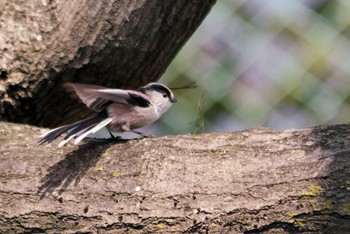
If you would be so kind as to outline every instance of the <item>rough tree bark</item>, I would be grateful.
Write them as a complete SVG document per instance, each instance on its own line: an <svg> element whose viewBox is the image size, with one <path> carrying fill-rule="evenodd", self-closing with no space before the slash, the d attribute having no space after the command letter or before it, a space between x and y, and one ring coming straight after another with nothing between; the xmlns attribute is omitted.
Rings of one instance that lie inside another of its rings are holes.
<svg viewBox="0 0 350 234"><path fill-rule="evenodd" d="M261 128L233 133L193 135L115 142L104 140L90 140L81 145L58 149L56 145L38 146L35 136L39 134L40 128L0 122L0 233L49 233L72 232L87 233L164 232L271 233L291 233L300 231L346 233L350 228L350 162L349 158L350 126L343 125L284 131L279 132ZM109 0L94 1L90 0L57 1L47 0L8 0L0 2L0 112L2 119L53 127L65 120L70 122L89 114L76 107L62 90L62 82L69 81L103 84L112 87L133 88L158 79L177 52L203 19L215 1L184 0L168 1L144 0L117 1Z"/></svg>
<svg viewBox="0 0 350 234"><path fill-rule="evenodd" d="M52 127L79 119L91 113L72 102L61 86L66 81L70 81L99 84L111 87L128 88L136 88L152 81L158 80L176 54L196 29L214 4L215 0L200 1L196 0L189 1L185 0L165 1L151 0L74 0L68 1L34 0L30 1L20 0L2 0L0 6L0 117L10 121Z"/></svg>
<svg viewBox="0 0 350 234"><path fill-rule="evenodd" d="M94 233L151 233L158 232L219 233L287 233L305 232L322 233L348 233L350 226L350 128L347 124L304 129L281 131L259 128L240 132L177 136L119 142L113 142L106 140L90 140L79 146L71 146L61 149L57 148L55 144L37 147L35 136L41 131L35 127L4 123L0 124L0 233L65 232Z"/></svg>

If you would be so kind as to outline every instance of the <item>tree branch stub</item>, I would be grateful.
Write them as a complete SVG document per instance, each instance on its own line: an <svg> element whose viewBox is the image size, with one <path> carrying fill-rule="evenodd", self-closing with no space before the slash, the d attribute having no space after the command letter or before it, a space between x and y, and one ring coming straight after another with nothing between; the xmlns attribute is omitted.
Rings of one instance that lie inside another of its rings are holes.
<svg viewBox="0 0 350 234"><path fill-rule="evenodd" d="M0 16L0 70L2 75L0 79L0 117L9 121L51 127L81 119L92 113L86 109L81 108L81 104L73 102L63 90L62 84L66 81L98 84L116 88L137 88L149 82L158 80L177 53L194 32L216 1L187 1L183 0L171 1L140 0L126 1L117 1L103 0L98 2L89 0L57 1L18 1L3 1Z"/></svg>

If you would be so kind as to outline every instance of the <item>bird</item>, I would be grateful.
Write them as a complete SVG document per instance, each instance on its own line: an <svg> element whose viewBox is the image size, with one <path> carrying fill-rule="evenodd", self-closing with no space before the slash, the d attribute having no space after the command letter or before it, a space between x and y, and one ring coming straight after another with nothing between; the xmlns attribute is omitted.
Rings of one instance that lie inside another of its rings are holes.
<svg viewBox="0 0 350 234"><path fill-rule="evenodd" d="M141 132L134 130L148 125L159 119L176 101L173 92L166 86L160 83L153 82L134 90L114 89L96 85L76 83L65 83L64 86L68 92L73 93L90 109L98 113L95 116L70 124L53 129L45 133L40 136L39 144L50 143L58 138L65 133L67 133L61 142L57 146L61 147L75 137L74 144L78 144L82 140L90 134L92 134L106 126L113 139L114 137L111 132L132 132L137 134L141 137L147 136Z"/></svg>

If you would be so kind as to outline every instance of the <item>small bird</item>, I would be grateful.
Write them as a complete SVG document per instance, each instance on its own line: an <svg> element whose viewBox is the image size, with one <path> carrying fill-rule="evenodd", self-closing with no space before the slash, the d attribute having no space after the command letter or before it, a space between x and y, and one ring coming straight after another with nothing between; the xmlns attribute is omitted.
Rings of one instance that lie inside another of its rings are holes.
<svg viewBox="0 0 350 234"><path fill-rule="evenodd" d="M96 132L106 126L112 138L114 137L111 132L133 132L143 137L146 135L135 130L148 125L159 119L172 105L176 100L171 90L163 84L157 83L150 83L145 86L135 90L112 89L95 85L72 83L66 83L65 88L69 91L77 94L79 98L88 108L98 112L94 117L89 118L67 125L59 127L49 131L42 135L39 144L50 143L65 133L67 133L64 138L57 147L62 147L71 139L75 137L74 144L78 144L83 139L87 136Z"/></svg>

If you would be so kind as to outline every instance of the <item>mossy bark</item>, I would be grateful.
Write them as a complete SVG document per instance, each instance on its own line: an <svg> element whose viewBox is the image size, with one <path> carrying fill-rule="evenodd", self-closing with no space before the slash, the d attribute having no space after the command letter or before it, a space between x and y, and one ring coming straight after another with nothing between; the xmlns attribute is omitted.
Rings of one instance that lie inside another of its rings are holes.
<svg viewBox="0 0 350 234"><path fill-rule="evenodd" d="M177 232L210 233L291 233L300 232L333 233L346 233L350 228L350 129L348 125L340 125L281 131L259 128L239 132L176 136L116 142L105 140L92 139L78 146L69 145L61 149L55 144L38 146L36 137L42 130L24 125L16 125L3 122L0 126L0 233L42 232L131 233Z"/></svg>

